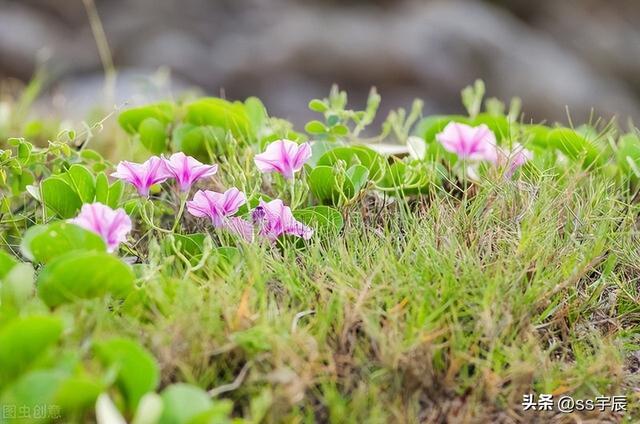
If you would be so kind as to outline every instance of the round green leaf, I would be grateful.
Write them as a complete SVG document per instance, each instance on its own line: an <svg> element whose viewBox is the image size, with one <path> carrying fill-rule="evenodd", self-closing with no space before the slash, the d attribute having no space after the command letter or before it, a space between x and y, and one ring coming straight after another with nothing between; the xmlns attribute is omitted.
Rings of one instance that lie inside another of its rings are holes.
<svg viewBox="0 0 640 424"><path fill-rule="evenodd" d="M187 112L184 122L200 126L207 126L218 127L230 132L236 137L241 138L253 136L250 121L245 108L243 104L239 102L232 103L220 98L203 98L187 105Z"/></svg>
<svg viewBox="0 0 640 424"><path fill-rule="evenodd" d="M310 101L308 105L309 109L316 112L323 113L328 110L328 108L326 104L322 101L317 99L314 99Z"/></svg>
<svg viewBox="0 0 640 424"><path fill-rule="evenodd" d="M37 281L38 293L45 303L52 307L79 299L84 299L100 297L109 294L116 297L124 297L134 289L134 276L132 268L115 257L103 252L75 251L57 257L46 264L39 275Z"/></svg>
<svg viewBox="0 0 640 424"><path fill-rule="evenodd" d="M305 126L305 130L307 133L314 134L322 134L328 131L327 130L327 129L322 122L316 120L308 122Z"/></svg>
<svg viewBox="0 0 640 424"><path fill-rule="evenodd" d="M434 116L429 116L423 119L416 124L415 134L424 138L427 143L431 143L435 141L435 136L443 130L450 121L469 124L469 118L461 115L432 115Z"/></svg>
<svg viewBox="0 0 640 424"><path fill-rule="evenodd" d="M3 392L0 398L0 405L12 405L30 411L35 411L42 410L44 405L53 405L56 392L67 374L62 370L55 369L51 370L36 370L28 372L21 376ZM49 420L39 420L35 419L35 414L29 419L12 421L6 412L4 417L9 420L1 420L2 423L36 423L49 422ZM0 419L4 416L0 414Z"/></svg>
<svg viewBox="0 0 640 424"><path fill-rule="evenodd" d="M159 383L160 375L159 367L153 356L137 342L127 339L120 338L96 343L95 348L96 355L106 367L114 367L117 371L116 381L127 400L130 410L134 410L142 396L148 392L153 391Z"/></svg>
<svg viewBox="0 0 640 424"><path fill-rule="evenodd" d="M584 166L590 166L602 163L604 158L596 146L572 129L566 128L558 128L548 132L548 142L550 146L554 147L571 159L575 160L579 160L583 162Z"/></svg>
<svg viewBox="0 0 640 424"><path fill-rule="evenodd" d="M166 125L174 119L174 105L168 102L160 102L158 103L129 109L122 112L118 118L118 122L123 129L130 134L134 134L137 133L141 123L148 118L154 118Z"/></svg>
<svg viewBox="0 0 640 424"><path fill-rule="evenodd" d="M4 382L19 375L27 369L36 359L42 355L45 349L56 342L59 338L63 329L61 321L57 318L49 316L28 316L15 319L0 328L0 385Z"/></svg>
<svg viewBox="0 0 640 424"><path fill-rule="evenodd" d="M152 153L157 154L163 153L166 149L166 141L167 137L166 130L166 125L158 119L150 117L143 120L140 125L138 131L141 143Z"/></svg>
<svg viewBox="0 0 640 424"><path fill-rule="evenodd" d="M102 238L97 234L73 224L63 221L59 221L45 225L39 225L31 227L26 231L21 243L21 251L29 260L42 263L46 263L55 258L69 252L78 250L104 252L106 251L106 246Z"/></svg>
<svg viewBox="0 0 640 424"><path fill-rule="evenodd" d="M201 389L191 385L181 383L171 385L164 390L161 395L164 407L162 415L158 424L186 424L199 415L206 412L213 407L213 403L208 394Z"/></svg>
<svg viewBox="0 0 640 424"><path fill-rule="evenodd" d="M355 194L355 190L349 178L345 176L345 180L342 187L339 186L334 170L331 166L317 166L310 173L307 180L311 190L315 197L324 202L328 202L333 204L337 204L340 198L342 192L349 200Z"/></svg>

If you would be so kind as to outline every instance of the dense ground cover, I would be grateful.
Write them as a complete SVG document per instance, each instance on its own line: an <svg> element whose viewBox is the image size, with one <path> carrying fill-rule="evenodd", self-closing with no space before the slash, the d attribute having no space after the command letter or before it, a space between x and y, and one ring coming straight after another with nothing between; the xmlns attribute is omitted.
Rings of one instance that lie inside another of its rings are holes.
<svg viewBox="0 0 640 424"><path fill-rule="evenodd" d="M635 422L638 415L638 288L637 191L640 138L613 125L584 125L576 129L523 123L516 100L507 108L494 98L484 101L481 83L462 91L468 116L421 116L421 102L390 114L377 137L364 136L381 99L373 92L364 111L347 110L346 95L334 89L327 99L312 100L308 106L322 116L297 133L287 121L269 117L258 99L233 103L213 98L160 103L121 111L116 121L125 132L114 132L110 118L76 132L25 118L26 102L7 103L0 130L3 145L0 274L0 422L94 422L174 423L223 422L541 422L585 419ZM523 411L523 396L530 394L570 395L580 400L613 395L627 396L627 411ZM389 139L407 147L388 157L374 144Z"/></svg>

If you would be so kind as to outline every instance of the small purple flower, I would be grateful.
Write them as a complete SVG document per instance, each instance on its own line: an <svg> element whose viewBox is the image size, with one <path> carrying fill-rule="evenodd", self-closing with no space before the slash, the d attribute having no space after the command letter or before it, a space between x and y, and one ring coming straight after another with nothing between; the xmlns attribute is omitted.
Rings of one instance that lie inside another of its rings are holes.
<svg viewBox="0 0 640 424"><path fill-rule="evenodd" d="M533 153L529 150L525 148L519 143L515 143L510 151L501 151L499 161L504 165L506 165L505 177L510 179L517 169L533 158Z"/></svg>
<svg viewBox="0 0 640 424"><path fill-rule="evenodd" d="M193 157L185 155L183 152L178 152L167 158L163 158L165 166L168 171L176 180L181 191L189 191L191 187L197 180L215 175L218 169L218 165L207 165L203 164Z"/></svg>
<svg viewBox="0 0 640 424"><path fill-rule="evenodd" d="M252 219L260 228L259 234L274 242L280 236L284 234L289 234L297 236L307 240L313 235L313 230L295 219L290 208L283 203L281 199L276 199L267 203L261 200L259 206L254 209L252 213Z"/></svg>
<svg viewBox="0 0 640 424"><path fill-rule="evenodd" d="M198 190L195 194L192 200L187 202L187 209L190 214L197 217L209 217L215 228L225 228L235 233L241 235L246 241L251 241L253 237L253 230L250 223L238 217L232 217L242 205L246 203L246 197L244 193L235 188L230 188L223 193Z"/></svg>
<svg viewBox="0 0 640 424"><path fill-rule="evenodd" d="M484 124L474 127L465 124L454 122L450 122L440 133L436 135L436 138L447 151L454 153L462 160L479 161L484 160L496 163L498 159L497 145L494 133Z"/></svg>
<svg viewBox="0 0 640 424"><path fill-rule="evenodd" d="M117 165L116 172L112 173L111 176L120 179L124 180L135 186L138 192L142 196L147 197L151 186L161 183L172 177L172 175L166 167L164 161L157 156L153 156L146 161L140 164L126 161L122 161Z"/></svg>
<svg viewBox="0 0 640 424"><path fill-rule="evenodd" d="M311 147L309 143L304 143L300 145L290 140L283 139L275 141L268 145L264 152L255 156L254 161L257 167L264 173L277 172L281 174L287 179L292 179L295 172L299 171L307 160L312 156Z"/></svg>
<svg viewBox="0 0 640 424"><path fill-rule="evenodd" d="M69 222L100 235L106 243L108 252L113 252L121 243L125 241L132 228L131 220L124 210L121 208L114 210L103 204L97 202L90 204L84 204L78 216L68 221Z"/></svg>

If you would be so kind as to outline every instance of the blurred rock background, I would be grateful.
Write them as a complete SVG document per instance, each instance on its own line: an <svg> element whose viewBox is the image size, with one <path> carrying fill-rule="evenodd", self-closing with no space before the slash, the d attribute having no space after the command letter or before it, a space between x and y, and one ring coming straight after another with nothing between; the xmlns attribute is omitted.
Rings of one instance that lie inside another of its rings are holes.
<svg viewBox="0 0 640 424"><path fill-rule="evenodd" d="M485 79L489 95L504 99L521 96L527 119L567 122L567 107L574 122L585 122L595 108L595 116L640 119L640 2L636 0L501 0L486 1L336 0L95 0L118 72L114 103L121 105L137 103L164 96L169 86L174 94L194 85L208 93L238 100L254 94L262 98L272 114L291 119L300 126L314 115L306 110L308 99L325 96L334 81L347 90L353 103L361 106L371 85L375 85L382 95L384 109L408 106L415 96L425 99L425 113L460 112L459 90L477 78ZM78 116L100 101L103 85L102 67L82 0L0 0L0 78L15 78L27 82L40 62L52 77L44 101L48 109Z"/></svg>

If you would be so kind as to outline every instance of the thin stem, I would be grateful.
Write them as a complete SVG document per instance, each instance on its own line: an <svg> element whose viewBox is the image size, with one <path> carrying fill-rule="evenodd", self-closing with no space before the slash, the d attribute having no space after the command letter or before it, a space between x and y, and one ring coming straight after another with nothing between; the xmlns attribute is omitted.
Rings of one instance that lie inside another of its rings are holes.
<svg viewBox="0 0 640 424"><path fill-rule="evenodd" d="M108 103L112 103L115 89L116 71L113 61L105 31L98 13L94 0L83 0L84 5L87 13L91 29L94 36L105 74L105 95Z"/></svg>
<svg viewBox="0 0 640 424"><path fill-rule="evenodd" d="M293 177L290 181L290 198L291 198L290 202L291 206L289 206L293 209L295 209L296 205L295 192L295 180Z"/></svg>
<svg viewBox="0 0 640 424"><path fill-rule="evenodd" d="M157 231L158 231L166 233L173 233L173 231L171 230L164 229L155 225L152 220L147 214L146 210L146 206L150 203L153 208L153 205L149 199L147 199L145 203L142 205L141 210L141 216L144 222L151 228Z"/></svg>
<svg viewBox="0 0 640 424"><path fill-rule="evenodd" d="M180 200L180 205L178 213L176 216L174 223L171 229L172 234L176 230L178 225L181 220L189 193L188 191L183 193L182 192L179 194Z"/></svg>

